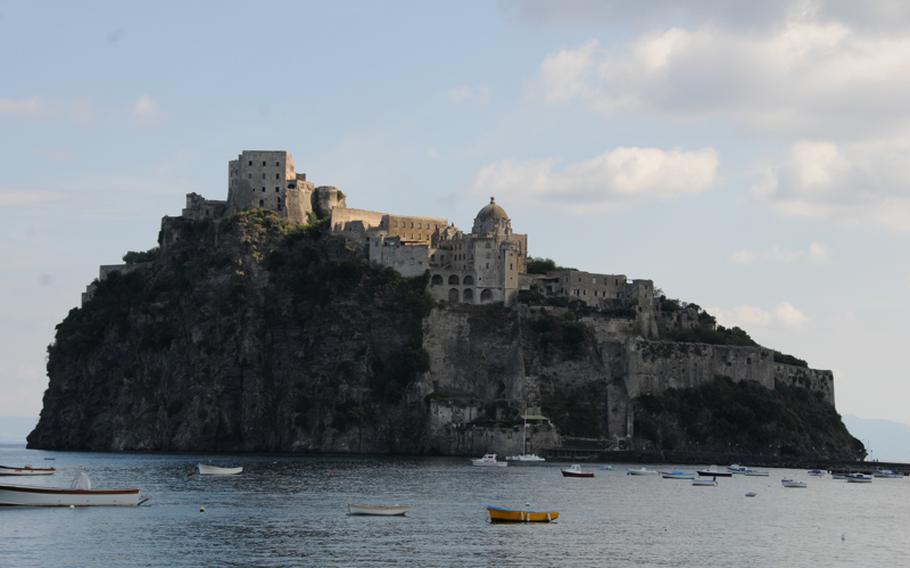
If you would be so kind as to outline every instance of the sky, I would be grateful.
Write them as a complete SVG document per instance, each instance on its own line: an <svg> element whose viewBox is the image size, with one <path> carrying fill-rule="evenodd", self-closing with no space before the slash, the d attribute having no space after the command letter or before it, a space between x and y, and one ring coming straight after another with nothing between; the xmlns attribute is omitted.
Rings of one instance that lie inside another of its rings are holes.
<svg viewBox="0 0 910 568"><path fill-rule="evenodd" d="M245 149L287 149L312 182L343 188L352 207L447 218L465 228L491 195L509 212L515 231L529 234L529 252L579 269L651 279L668 295L705 307L725 325L740 325L762 344L807 359L813 367L834 370L837 408L841 413L910 423L910 388L904 359L910 310L910 32L910 6L892 0L727 2L718 0L627 2L609 0L416 2L0 2L0 282L0 415L36 416L46 384L46 351L56 328L104 264L117 263L126 251L155 247L162 215L179 215L188 191L223 200L227 192L227 162Z"/></svg>

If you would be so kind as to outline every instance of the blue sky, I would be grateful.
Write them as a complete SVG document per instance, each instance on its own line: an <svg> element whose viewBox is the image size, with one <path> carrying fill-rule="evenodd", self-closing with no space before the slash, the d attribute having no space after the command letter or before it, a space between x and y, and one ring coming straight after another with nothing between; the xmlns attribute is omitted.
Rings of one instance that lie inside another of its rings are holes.
<svg viewBox="0 0 910 568"><path fill-rule="evenodd" d="M528 233L530 253L583 269L652 279L668 294L710 308L724 323L742 325L759 341L836 371L837 408L842 412L910 423L903 356L910 297L910 167L903 164L910 145L910 12L899 2L820 1L741 3L695 0L683 6L659 0L633 8L622 2L574 0L556 3L517 1L452 3L403 2L109 3L0 2L0 259L0 415L36 415L45 386L44 353L58 324L103 264L116 263L125 251L154 247L161 216L178 214L189 191L220 199L226 195L227 162L244 149L287 149L313 182L341 186L352 206L446 217L465 228L491 194L509 212L516 230Z"/></svg>

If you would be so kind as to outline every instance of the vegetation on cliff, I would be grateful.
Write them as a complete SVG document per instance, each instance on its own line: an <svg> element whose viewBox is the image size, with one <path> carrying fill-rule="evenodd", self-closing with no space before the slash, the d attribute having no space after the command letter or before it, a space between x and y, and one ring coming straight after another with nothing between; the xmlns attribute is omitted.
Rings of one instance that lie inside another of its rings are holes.
<svg viewBox="0 0 910 568"><path fill-rule="evenodd" d="M714 452L777 456L812 456L837 458L860 457L865 453L862 443L849 434L836 411L817 394L800 387L777 385L773 391L751 381L734 382L729 377L716 377L713 381L694 388L680 390L670 389L658 395L645 395L636 399L635 430L639 447L665 450Z"/></svg>

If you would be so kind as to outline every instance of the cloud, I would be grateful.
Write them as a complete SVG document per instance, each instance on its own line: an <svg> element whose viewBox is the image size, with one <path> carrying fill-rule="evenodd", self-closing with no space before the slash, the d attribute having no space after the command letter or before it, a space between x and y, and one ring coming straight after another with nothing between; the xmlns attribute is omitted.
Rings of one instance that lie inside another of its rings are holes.
<svg viewBox="0 0 910 568"><path fill-rule="evenodd" d="M708 25L690 29L677 26L658 33L644 33L619 46L602 47L594 40L550 54L542 61L532 91L549 104L583 103L597 113L608 115L633 112L662 115L683 120L723 117L761 132L825 135L835 131L845 133L897 130L910 121L910 35L887 35L860 32L839 21L815 21L810 11L762 32L740 33L728 27Z"/></svg>
<svg viewBox="0 0 910 568"><path fill-rule="evenodd" d="M16 207L39 206L58 201L64 198L64 194L60 192L37 190L22 190L0 189L0 207Z"/></svg>
<svg viewBox="0 0 910 568"><path fill-rule="evenodd" d="M786 157L763 168L751 190L754 197L782 214L791 216L828 219L847 224L876 224L898 232L910 232L910 163L905 159L910 151L910 140L893 139L840 145L827 141L800 141L793 144Z"/></svg>
<svg viewBox="0 0 910 568"><path fill-rule="evenodd" d="M777 307L770 309L763 309L758 307L747 305L738 306L730 309L724 309L716 307L708 308L707 311L713 315L719 324L728 327L736 326L741 328L758 327L778 327L797 328L802 326L808 321L808 317L800 310L788 302L782 302Z"/></svg>
<svg viewBox="0 0 910 568"><path fill-rule="evenodd" d="M812 242L806 250L800 250L784 249L777 246L763 250L739 249L730 256L730 260L736 264L779 263L802 263L806 262L817 263L826 262L829 258L829 253L826 247L818 243Z"/></svg>
<svg viewBox="0 0 910 568"><path fill-rule="evenodd" d="M0 115L5 115L32 119L63 118L83 123L87 123L94 119L95 113L92 105L89 101L82 99L70 101L51 101L36 97L22 99L0 98Z"/></svg>
<svg viewBox="0 0 910 568"><path fill-rule="evenodd" d="M562 165L555 158L533 161L518 161L505 160L488 165L476 173L470 188L471 192L518 198L540 206L561 208L572 213L589 214L612 210L634 202L664 200L703 192L711 188L717 180L718 156L712 147L688 152L678 149L666 150L655 148L619 147L585 161Z"/></svg>
<svg viewBox="0 0 910 568"><path fill-rule="evenodd" d="M486 86L469 86L465 85L450 89L447 93L448 98L452 101L458 103L471 103L484 104L490 101L491 95L491 90Z"/></svg>
<svg viewBox="0 0 910 568"><path fill-rule="evenodd" d="M36 98L18 99L0 98L0 115L4 114L22 117L33 117L45 115L48 111L46 103L41 100Z"/></svg>
<svg viewBox="0 0 910 568"><path fill-rule="evenodd" d="M160 118L161 114L160 106L154 99L147 95L141 95L135 102L132 109L133 115L140 123L148 123L153 122Z"/></svg>

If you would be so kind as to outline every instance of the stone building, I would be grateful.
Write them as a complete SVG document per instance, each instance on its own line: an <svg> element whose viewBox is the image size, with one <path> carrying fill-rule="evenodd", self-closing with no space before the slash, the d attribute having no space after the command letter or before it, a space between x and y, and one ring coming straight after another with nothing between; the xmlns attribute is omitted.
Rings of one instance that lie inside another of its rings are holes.
<svg viewBox="0 0 910 568"><path fill-rule="evenodd" d="M654 290L653 282L649 280L628 280L625 275L598 274L572 269L559 269L543 275L530 275L526 278L527 286L551 297L564 296L580 301L590 306L605 308L621 304L625 305L649 302Z"/></svg>

